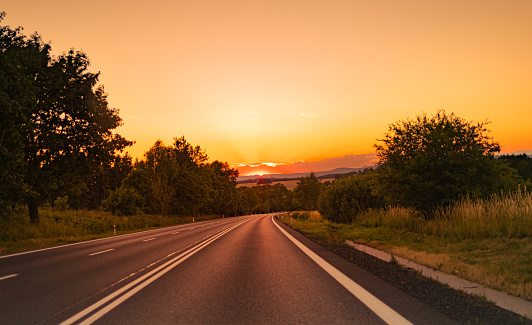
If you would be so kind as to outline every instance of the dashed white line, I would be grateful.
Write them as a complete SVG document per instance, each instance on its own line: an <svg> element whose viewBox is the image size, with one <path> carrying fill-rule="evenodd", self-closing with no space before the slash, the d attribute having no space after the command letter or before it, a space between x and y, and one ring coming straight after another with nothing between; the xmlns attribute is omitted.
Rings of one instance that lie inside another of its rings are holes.
<svg viewBox="0 0 532 325"><path fill-rule="evenodd" d="M152 238L148 239L142 241L144 242L146 242L157 239L154 237L155 238Z"/></svg>
<svg viewBox="0 0 532 325"><path fill-rule="evenodd" d="M99 255L100 254L112 251L115 249L107 249L109 250L100 251L95 253L89 254L89 256Z"/></svg>
<svg viewBox="0 0 532 325"><path fill-rule="evenodd" d="M172 234L172 235L181 233L179 232L175 232L170 234Z"/></svg>
<svg viewBox="0 0 532 325"><path fill-rule="evenodd" d="M18 276L18 274L14 274L6 276L0 278L0 281L3 280L11 278Z"/></svg>
<svg viewBox="0 0 532 325"><path fill-rule="evenodd" d="M196 245L169 261L118 290L114 292L75 315L61 323L61 325L69 325L75 323L88 316L88 317L79 324L91 324L132 296L145 287L180 264L187 259L217 239L241 225L254 218L250 218L231 227L229 227L207 240Z"/></svg>

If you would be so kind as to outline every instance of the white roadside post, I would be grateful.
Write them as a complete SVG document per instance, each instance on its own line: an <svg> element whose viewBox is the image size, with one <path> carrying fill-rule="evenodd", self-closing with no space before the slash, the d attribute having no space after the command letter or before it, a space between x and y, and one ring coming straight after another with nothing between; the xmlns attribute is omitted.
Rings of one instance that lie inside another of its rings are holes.
<svg viewBox="0 0 532 325"><path fill-rule="evenodd" d="M114 232L114 236L116 236L116 225L113 226Z"/></svg>

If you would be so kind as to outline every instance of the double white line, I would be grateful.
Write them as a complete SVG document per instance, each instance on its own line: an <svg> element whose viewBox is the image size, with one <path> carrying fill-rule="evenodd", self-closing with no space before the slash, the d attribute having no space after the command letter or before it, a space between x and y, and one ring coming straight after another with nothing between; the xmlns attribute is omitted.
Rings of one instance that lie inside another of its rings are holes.
<svg viewBox="0 0 532 325"><path fill-rule="evenodd" d="M73 324L81 319L90 315L92 315L78 324L91 324L97 320L142 289L172 269L217 239L221 237L230 231L252 219L247 219L247 220L228 228L207 240L199 245L192 248L169 261L122 288L104 298L63 322L60 325L66 325Z"/></svg>

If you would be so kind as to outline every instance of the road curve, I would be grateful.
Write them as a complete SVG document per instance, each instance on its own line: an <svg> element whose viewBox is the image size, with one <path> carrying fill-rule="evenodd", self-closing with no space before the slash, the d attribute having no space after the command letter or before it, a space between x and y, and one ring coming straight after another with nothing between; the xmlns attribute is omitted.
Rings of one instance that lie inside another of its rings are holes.
<svg viewBox="0 0 532 325"><path fill-rule="evenodd" d="M24 254L0 257L0 324L270 324L275 323L296 324L428 324L454 324L451 320L342 258L332 253L278 222L270 215L259 215L224 219L167 228Z"/></svg>

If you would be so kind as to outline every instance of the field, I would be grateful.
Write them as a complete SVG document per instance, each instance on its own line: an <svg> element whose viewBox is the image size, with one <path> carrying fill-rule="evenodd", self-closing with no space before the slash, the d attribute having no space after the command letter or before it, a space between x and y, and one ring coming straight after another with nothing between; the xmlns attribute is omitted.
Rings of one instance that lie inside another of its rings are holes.
<svg viewBox="0 0 532 325"><path fill-rule="evenodd" d="M284 185L288 190L292 190L296 187L299 180L291 180L289 181L280 181L271 183L271 185L273 185L279 183ZM237 188L238 187L253 187L258 185L255 183L241 183L243 184L238 184ZM334 179L335 178L330 178L328 179L322 179L321 182L331 181L331 183Z"/></svg>

